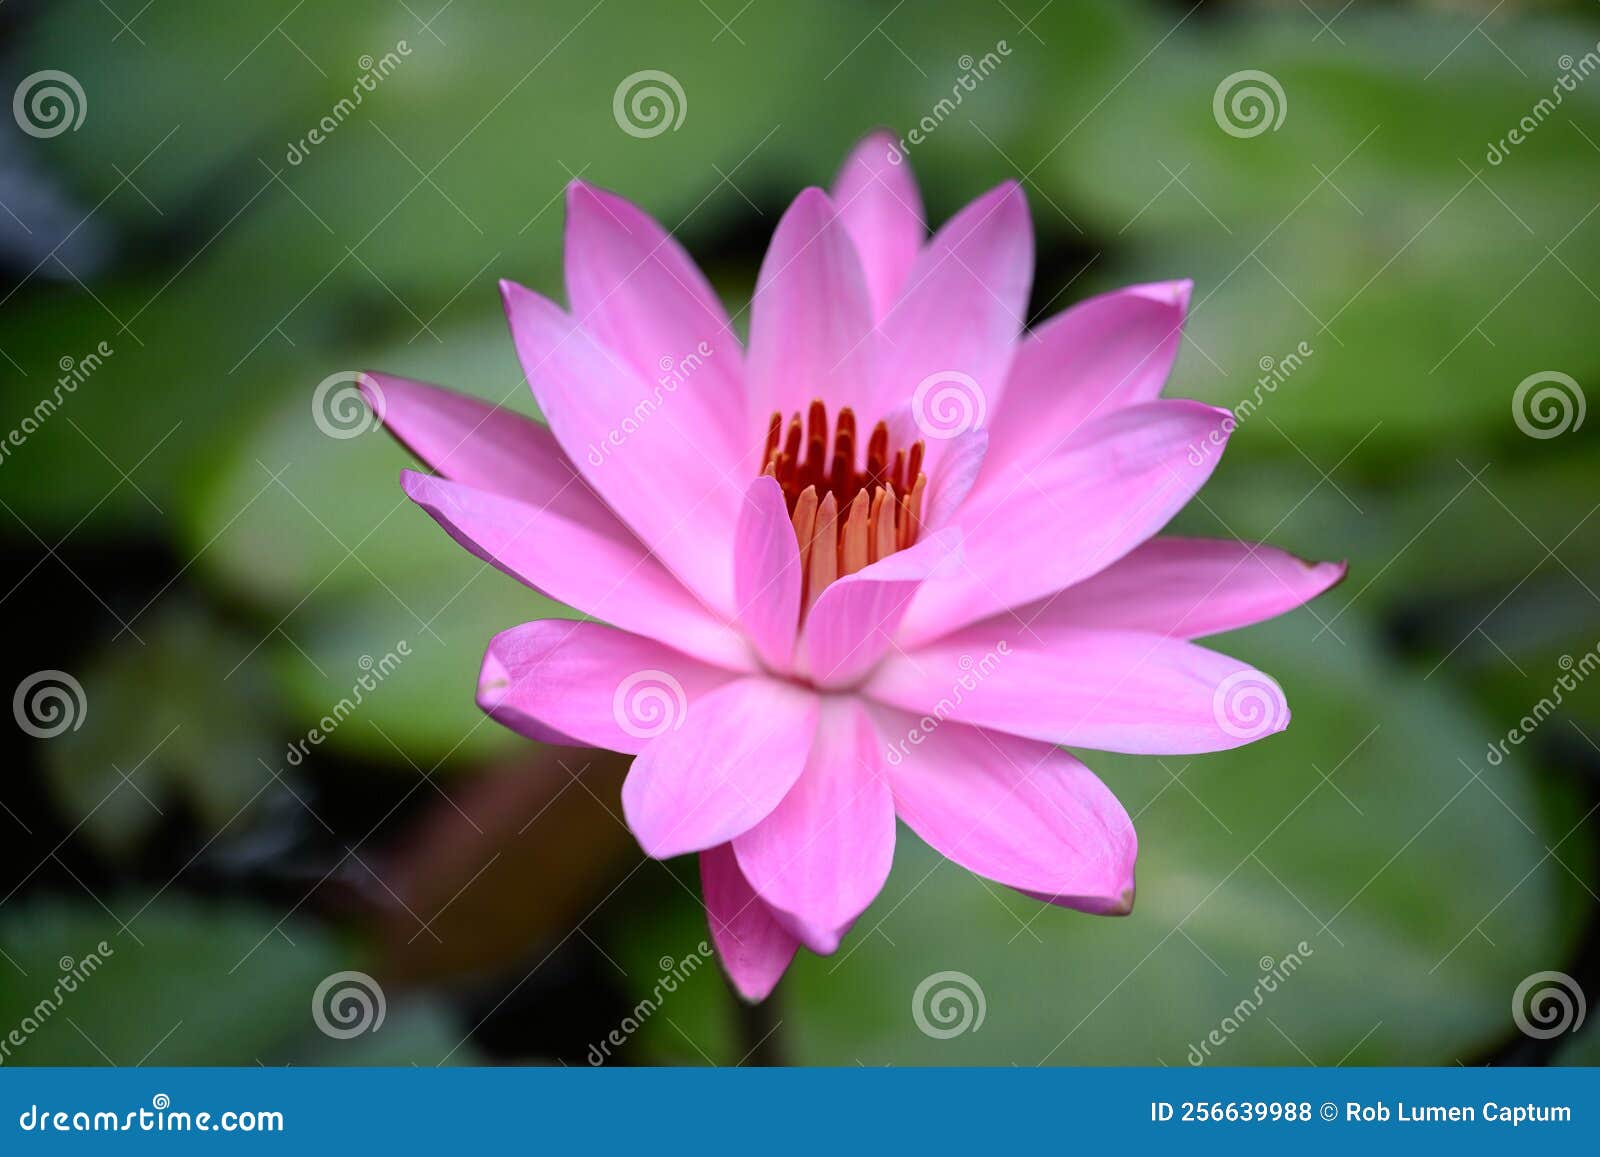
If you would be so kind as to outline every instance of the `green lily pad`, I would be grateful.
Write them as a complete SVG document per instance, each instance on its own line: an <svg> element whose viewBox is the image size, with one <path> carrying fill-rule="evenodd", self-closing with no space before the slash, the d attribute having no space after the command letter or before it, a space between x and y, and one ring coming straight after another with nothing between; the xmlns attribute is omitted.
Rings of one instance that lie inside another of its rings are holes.
<svg viewBox="0 0 1600 1157"><path fill-rule="evenodd" d="M42 747L51 787L84 836L115 857L133 853L177 803L189 806L207 830L248 830L249 809L269 775L257 760L273 751L271 682L258 670L240 668L226 678L253 644L245 634L224 626L190 604L168 603L132 625L144 645L127 636L107 648L79 673L85 705L80 728L62 732Z"/></svg>
<svg viewBox="0 0 1600 1157"><path fill-rule="evenodd" d="M8 910L0 928L0 1023L17 1027L26 1039L5 1058L8 1065L267 1064L296 1036L314 1032L310 998L321 980L341 967L341 952L314 927L301 920L279 921L275 914L202 904L173 894L152 896L114 895L107 898L108 912L88 902L41 901Z"/></svg>

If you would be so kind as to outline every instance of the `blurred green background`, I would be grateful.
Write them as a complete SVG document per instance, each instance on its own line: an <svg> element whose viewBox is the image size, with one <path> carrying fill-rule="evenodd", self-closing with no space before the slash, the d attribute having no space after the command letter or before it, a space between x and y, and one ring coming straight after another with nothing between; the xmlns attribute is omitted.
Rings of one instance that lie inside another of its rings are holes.
<svg viewBox="0 0 1600 1157"><path fill-rule="evenodd" d="M713 969L699 971L610 1051L619 1063L1180 1064L1290 952L1304 958L1292 977L1209 1050L1209 1064L1592 1063L1599 1032L1519 1033L1511 1005L1523 978L1552 969L1600 992L1595 856L1600 774L1600 678L1583 684L1498 763L1486 755L1600 640L1599 419L1536 438L1516 422L1512 395L1531 374L1559 371L1592 394L1600 376L1600 76L1562 87L1600 40L1595 3L1050 3L1043 0L865 3L356 0L333 4L14 0L0 9L0 76L8 93L47 68L75 78L87 108L78 128L43 137L0 125L0 427L17 432L64 375L82 377L0 462L6 689L45 669L66 672L84 689L73 727L47 739L7 726L0 784L0 1037L30 1016L64 970L105 941L115 954L3 1058L6 1064L581 1063L706 936L693 863L644 862L617 819L618 758L536 748L480 717L471 695L487 638L554 608L460 550L398 491L405 454L380 432L333 439L313 421L312 390L336 372L378 367L530 408L493 287L505 275L559 298L563 186L576 175L638 201L682 237L734 309L746 302L767 236L795 191L828 181L852 142L872 127L939 123L910 153L934 223L1001 179L1023 181L1039 237L1034 319L1131 280L1193 276L1196 304L1170 392L1236 407L1292 351L1302 360L1243 421L1213 482L1175 527L1351 561L1348 581L1309 608L1219 644L1278 676L1296 712L1289 732L1239 751L1185 759L1087 756L1136 817L1142 850L1138 909L1115 922L1042 907L939 860L902 828L893 877L835 958L801 957L769 1007L742 1013ZM354 968L374 976L387 1002L382 1027L344 1039L317 1031L312 994L328 975ZM984 992L982 1027L945 1040L920 1032L911 1004L923 977L962 971ZM681 126L641 139L613 119L613 92L640 69L670 72L685 94ZM1212 98L1226 77L1253 68L1282 87L1283 123L1251 137L1223 131ZM289 749L401 643L411 654L303 761ZM396 63L320 143L295 147L390 52ZM1004 43L1002 62L946 115L934 112L971 64ZM1492 163L1489 148L1530 115L1536 126Z"/></svg>

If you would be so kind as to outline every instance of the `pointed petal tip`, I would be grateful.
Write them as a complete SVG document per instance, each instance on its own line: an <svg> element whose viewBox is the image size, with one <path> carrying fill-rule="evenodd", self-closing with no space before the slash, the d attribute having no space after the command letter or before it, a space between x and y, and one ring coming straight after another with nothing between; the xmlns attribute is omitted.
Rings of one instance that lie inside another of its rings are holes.
<svg viewBox="0 0 1600 1157"><path fill-rule="evenodd" d="M826 930L818 928L808 928L802 936L800 929L791 929L805 947L818 956L830 956L836 952L840 946L844 930Z"/></svg>
<svg viewBox="0 0 1600 1157"><path fill-rule="evenodd" d="M387 395L381 380L381 376L369 371L362 371L357 374L356 384L358 389L378 424L387 426L386 418L387 410Z"/></svg>
<svg viewBox="0 0 1600 1157"><path fill-rule="evenodd" d="M1313 560L1290 554L1290 558L1301 567L1309 584L1304 595L1296 605L1302 605L1326 593L1343 582L1347 578L1349 571L1349 560L1325 561Z"/></svg>
<svg viewBox="0 0 1600 1157"><path fill-rule="evenodd" d="M1109 916L1125 916L1131 914L1135 906L1136 890L1136 884L1131 884L1122 892L1114 904L1106 910L1105 914Z"/></svg>
<svg viewBox="0 0 1600 1157"><path fill-rule="evenodd" d="M1162 304L1170 306L1186 315L1192 296L1194 280L1187 278L1140 284L1129 288L1128 293Z"/></svg>
<svg viewBox="0 0 1600 1157"><path fill-rule="evenodd" d="M497 639L491 642L481 665L476 695L476 702L480 709L491 715L504 700L511 681L508 670L495 652Z"/></svg>
<svg viewBox="0 0 1600 1157"><path fill-rule="evenodd" d="M617 215L643 214L641 210L625 197L615 192L574 177L565 187L565 202L569 228L575 217L606 213L607 219L615 227Z"/></svg>
<svg viewBox="0 0 1600 1157"><path fill-rule="evenodd" d="M742 1002L752 1006L761 1004L770 996L782 978L782 974L770 975L760 972L736 972L728 966L728 962L724 959L722 963L723 973Z"/></svg>
<svg viewBox="0 0 1600 1157"><path fill-rule="evenodd" d="M1019 214L1025 218L1029 216L1029 205L1025 190L1017 179L1007 179L994 188L988 196L993 197L998 206L1010 214Z"/></svg>
<svg viewBox="0 0 1600 1157"><path fill-rule="evenodd" d="M534 300L546 300L543 295L515 280L510 278L499 278L497 283L502 299L509 307L514 300L524 302Z"/></svg>
<svg viewBox="0 0 1600 1157"><path fill-rule="evenodd" d="M881 125L864 134L848 152L844 164L847 168L851 163L859 161L871 164L879 160L888 165L899 165L906 159L899 147L899 137L890 127Z"/></svg>
<svg viewBox="0 0 1600 1157"><path fill-rule="evenodd" d="M406 495L414 501L420 502L431 493L431 476L409 468L402 468L400 475L401 486Z"/></svg>
<svg viewBox="0 0 1600 1157"><path fill-rule="evenodd" d="M1026 216L1028 205L1025 192L1017 179L1007 179L983 193L968 204L962 212L978 212L980 223L999 210L1013 214L1019 212Z"/></svg>
<svg viewBox="0 0 1600 1157"><path fill-rule="evenodd" d="M789 212L803 209L809 211L822 213L831 216L835 210L833 202L827 191L819 186L805 186L791 203Z"/></svg>
<svg viewBox="0 0 1600 1157"><path fill-rule="evenodd" d="M768 907L776 920L807 949L817 956L832 956L839 948L843 938L849 929L849 925L837 928L831 928L817 922L805 920L768 903Z"/></svg>

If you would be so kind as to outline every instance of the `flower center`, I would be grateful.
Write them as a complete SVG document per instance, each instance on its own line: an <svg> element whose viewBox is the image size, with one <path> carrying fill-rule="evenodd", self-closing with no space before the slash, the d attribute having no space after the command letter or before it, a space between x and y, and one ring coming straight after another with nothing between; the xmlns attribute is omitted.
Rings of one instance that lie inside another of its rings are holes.
<svg viewBox="0 0 1600 1157"><path fill-rule="evenodd" d="M762 458L764 474L774 477L782 488L796 533L801 562L803 611L808 610L827 585L917 542L926 477L922 471L924 444L919 440L890 454L888 424L878 421L867 441L863 468L856 468L857 427L854 412L847 407L840 409L831 434L825 405L820 400L811 402L804 426L798 412L791 417L786 433L781 413L773 412Z"/></svg>

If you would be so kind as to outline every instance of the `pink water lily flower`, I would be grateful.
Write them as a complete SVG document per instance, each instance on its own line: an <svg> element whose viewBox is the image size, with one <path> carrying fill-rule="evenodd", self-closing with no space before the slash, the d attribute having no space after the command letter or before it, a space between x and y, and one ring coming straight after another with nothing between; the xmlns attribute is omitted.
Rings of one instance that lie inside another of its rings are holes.
<svg viewBox="0 0 1600 1157"><path fill-rule="evenodd" d="M1145 284L1087 300L1024 334L1034 248L1024 193L1010 182L975 200L928 239L918 190L886 134L857 146L830 191L804 190L778 223L749 308L747 344L685 249L637 206L578 181L568 188L565 257L567 309L510 281L501 284L515 348L546 424L434 386L371 373L362 386L387 425L434 473L404 472L404 491L472 554L596 621L527 622L491 640L477 698L494 719L535 740L635 754L621 800L627 824L652 858L698 853L713 942L735 986L751 1001L767 996L800 946L828 955L886 883L899 820L949 860L1047 903L1105 915L1132 909L1137 841L1132 821L1110 790L1062 746L1159 755L1220 751L1283 729L1289 714L1276 682L1191 640L1288 612L1343 577L1342 564L1310 564L1264 545L1154 536L1207 480L1233 422L1226 410L1158 396L1179 348L1190 283Z"/></svg>

